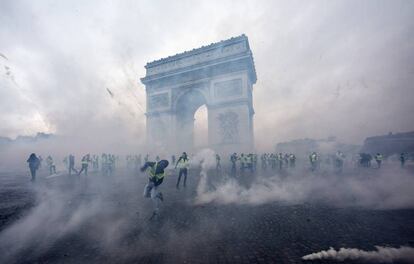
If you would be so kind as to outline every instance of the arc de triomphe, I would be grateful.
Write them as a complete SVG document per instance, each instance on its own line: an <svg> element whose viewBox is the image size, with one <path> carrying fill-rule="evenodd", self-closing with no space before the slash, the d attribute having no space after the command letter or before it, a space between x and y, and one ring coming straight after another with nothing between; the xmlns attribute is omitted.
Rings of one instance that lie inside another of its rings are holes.
<svg viewBox="0 0 414 264"><path fill-rule="evenodd" d="M146 76L140 80L146 86L147 113L147 142L150 147L163 148L170 151L190 151L193 147L194 114L200 106L206 105L208 113L208 146L220 153L250 151L254 149L253 120L254 111L252 101L253 85L257 80L252 53L250 49L248 39L244 34L240 36L155 61L146 64Z"/></svg>

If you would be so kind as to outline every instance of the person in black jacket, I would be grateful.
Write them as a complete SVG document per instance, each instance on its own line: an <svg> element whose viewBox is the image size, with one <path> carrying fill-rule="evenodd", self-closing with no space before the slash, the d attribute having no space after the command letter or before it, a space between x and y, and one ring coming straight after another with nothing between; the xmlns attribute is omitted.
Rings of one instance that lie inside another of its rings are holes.
<svg viewBox="0 0 414 264"><path fill-rule="evenodd" d="M36 153L32 153L29 157L27 161L29 164L29 168L31 173L31 177L32 177L31 181L35 181L36 179L36 172L40 165L40 161L35 154Z"/></svg>
<svg viewBox="0 0 414 264"><path fill-rule="evenodd" d="M78 173L78 172L75 168L75 156L71 154L69 156L69 166L68 171L69 169L69 175L73 174L72 173L73 170L77 175Z"/></svg>
<svg viewBox="0 0 414 264"><path fill-rule="evenodd" d="M148 182L144 189L144 197L149 198L153 201L154 210L151 219L155 217L157 218L159 214L159 201L163 201L163 197L162 193L158 191L159 187L162 183L164 179L165 175L165 171L164 171L167 167L169 163L167 160L161 160L157 162L153 162L147 161L141 169L142 172L147 171L149 177Z"/></svg>

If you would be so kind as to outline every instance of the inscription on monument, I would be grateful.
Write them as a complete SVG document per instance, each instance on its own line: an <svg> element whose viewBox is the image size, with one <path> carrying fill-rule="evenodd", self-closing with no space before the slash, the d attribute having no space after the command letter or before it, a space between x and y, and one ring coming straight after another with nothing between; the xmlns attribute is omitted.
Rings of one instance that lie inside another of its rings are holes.
<svg viewBox="0 0 414 264"><path fill-rule="evenodd" d="M169 105L169 98L168 93L163 93L161 94L153 95L149 97L149 103L148 101L149 109L156 109L166 107L170 106Z"/></svg>
<svg viewBox="0 0 414 264"><path fill-rule="evenodd" d="M242 80L240 79L233 79L235 80L224 81L215 83L214 86L214 91L215 97L221 98L237 96L242 94Z"/></svg>
<svg viewBox="0 0 414 264"><path fill-rule="evenodd" d="M179 59L169 62L161 64L162 65L147 68L147 76L172 70L179 68L197 64L198 63L204 62L231 55L245 51L246 47L245 42L241 42L239 43L233 44L211 50L201 53Z"/></svg>

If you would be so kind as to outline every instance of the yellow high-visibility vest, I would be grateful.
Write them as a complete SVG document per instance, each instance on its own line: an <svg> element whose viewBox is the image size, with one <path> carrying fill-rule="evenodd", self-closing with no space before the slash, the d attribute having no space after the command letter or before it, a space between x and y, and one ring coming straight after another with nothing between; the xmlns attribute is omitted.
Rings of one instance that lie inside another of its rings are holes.
<svg viewBox="0 0 414 264"><path fill-rule="evenodd" d="M160 173L156 173L156 170L158 166L158 163L157 163L152 167L151 167L149 171L150 179L153 179L157 181L163 179L165 175L165 172Z"/></svg>
<svg viewBox="0 0 414 264"><path fill-rule="evenodd" d="M188 168L189 166L189 160L187 159L180 159L178 162L177 167L181 169Z"/></svg>

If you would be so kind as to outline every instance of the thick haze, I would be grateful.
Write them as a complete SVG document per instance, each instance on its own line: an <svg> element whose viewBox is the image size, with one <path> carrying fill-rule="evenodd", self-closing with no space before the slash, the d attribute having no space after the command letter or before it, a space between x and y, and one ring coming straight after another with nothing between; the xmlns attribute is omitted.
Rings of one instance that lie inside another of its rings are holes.
<svg viewBox="0 0 414 264"><path fill-rule="evenodd" d="M143 140L145 129L145 89L138 79L145 75L144 66L147 62L242 34L248 35L255 62L258 80L254 87L255 129L256 142L259 147L270 146L277 142L306 137L320 138L334 135L344 142L359 143L367 136L392 132L414 130L414 2L410 1L170 1L31 1L2 0L0 7L0 136L30 135L39 132L49 132L86 139L90 142L124 142L132 139L138 144ZM112 91L114 98L109 95L107 88Z"/></svg>

